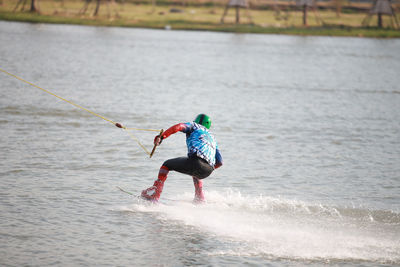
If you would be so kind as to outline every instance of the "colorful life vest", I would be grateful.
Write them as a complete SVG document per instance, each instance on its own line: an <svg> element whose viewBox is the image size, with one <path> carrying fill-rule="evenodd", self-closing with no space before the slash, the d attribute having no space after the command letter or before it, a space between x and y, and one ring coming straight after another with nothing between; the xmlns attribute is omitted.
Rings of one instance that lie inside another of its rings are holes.
<svg viewBox="0 0 400 267"><path fill-rule="evenodd" d="M217 143L213 135L203 126L194 122L185 123L186 129L183 130L184 133L186 133L186 142L188 150L188 156L192 156L195 155L207 161L211 166L215 166L216 160L216 151L218 147Z"/></svg>

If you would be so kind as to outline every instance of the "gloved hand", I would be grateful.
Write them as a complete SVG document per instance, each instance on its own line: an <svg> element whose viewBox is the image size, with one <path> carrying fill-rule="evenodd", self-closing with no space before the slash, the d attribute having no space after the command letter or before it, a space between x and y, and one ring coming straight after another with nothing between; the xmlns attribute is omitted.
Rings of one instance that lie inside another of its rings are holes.
<svg viewBox="0 0 400 267"><path fill-rule="evenodd" d="M159 146L162 142L163 139L162 136L158 135L156 136L155 136L154 140L154 144L155 146Z"/></svg>

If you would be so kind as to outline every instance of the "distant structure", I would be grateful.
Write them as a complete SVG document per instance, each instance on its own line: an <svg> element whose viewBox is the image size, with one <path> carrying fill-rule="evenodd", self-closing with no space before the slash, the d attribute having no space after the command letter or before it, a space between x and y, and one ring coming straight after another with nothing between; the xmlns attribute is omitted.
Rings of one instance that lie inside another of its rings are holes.
<svg viewBox="0 0 400 267"><path fill-rule="evenodd" d="M221 23L224 23L224 18L227 14L230 7L234 7L236 10L236 24L239 24L240 22L240 8L245 8L246 10L247 16L249 20L250 23L253 23L252 19L249 12L249 5L247 0L229 0L228 4L226 6L223 14L221 18Z"/></svg>
<svg viewBox="0 0 400 267"><path fill-rule="evenodd" d="M369 12L366 18L362 21L363 26L368 26L372 17L376 14L378 18L378 22L377 23L379 28L383 28L383 24L382 15L389 15L391 18L391 23L393 28L393 19L395 22L398 29L399 27L399 23L396 16L395 12L391 4L390 0L375 0L373 3L372 7Z"/></svg>
<svg viewBox="0 0 400 267"><path fill-rule="evenodd" d="M316 2L313 0L296 0L296 5L302 9L303 15L303 25L306 26L308 25L307 21L308 11L310 8L313 11L317 21L319 24L321 21L317 12Z"/></svg>

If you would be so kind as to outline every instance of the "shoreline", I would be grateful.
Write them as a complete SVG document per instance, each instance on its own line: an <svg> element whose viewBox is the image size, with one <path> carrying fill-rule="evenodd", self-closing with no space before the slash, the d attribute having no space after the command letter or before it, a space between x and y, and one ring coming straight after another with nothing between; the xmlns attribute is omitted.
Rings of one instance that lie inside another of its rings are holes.
<svg viewBox="0 0 400 267"><path fill-rule="evenodd" d="M218 13L212 18L191 19L190 14L186 17L168 14L168 7L164 7L165 11L161 11L157 14L150 14L143 11L151 9L151 5L141 5L140 15L128 13L128 15L111 17L101 14L97 17L89 16L81 16L72 11L65 13L54 11L50 15L48 11L41 14L24 11L13 12L5 10L6 8L0 6L0 20L8 21L38 23L61 24L116 27L123 27L172 30L207 31L238 33L275 34L306 36L327 36L350 37L385 38L400 38L400 30L391 28L365 27L349 25L340 25L330 24L305 26L287 25L283 25L268 23L262 24L258 23L252 24L249 23L237 24L230 22L223 24L219 23L215 18ZM194 7L189 11L206 16L211 8L204 7L198 8ZM166 12L166 15L160 16L161 12Z"/></svg>

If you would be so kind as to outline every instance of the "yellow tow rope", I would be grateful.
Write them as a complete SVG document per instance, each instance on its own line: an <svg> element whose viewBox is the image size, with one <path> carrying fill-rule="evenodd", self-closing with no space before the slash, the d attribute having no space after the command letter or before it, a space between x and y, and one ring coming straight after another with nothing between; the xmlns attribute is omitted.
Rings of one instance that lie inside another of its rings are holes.
<svg viewBox="0 0 400 267"><path fill-rule="evenodd" d="M126 127L103 116L94 112L75 103L71 101L57 95L32 83L6 71L0 67L0 71L23 82L39 89L66 102L80 109L87 111L87 112L104 120L111 123L119 128L126 130L129 136L137 142L138 144L145 152L147 154L151 157L154 152L155 148L156 147L153 147L153 151L149 152L139 140L136 136L129 132L130 130L145 131L149 131L160 132L160 130L154 129L131 128Z"/></svg>

